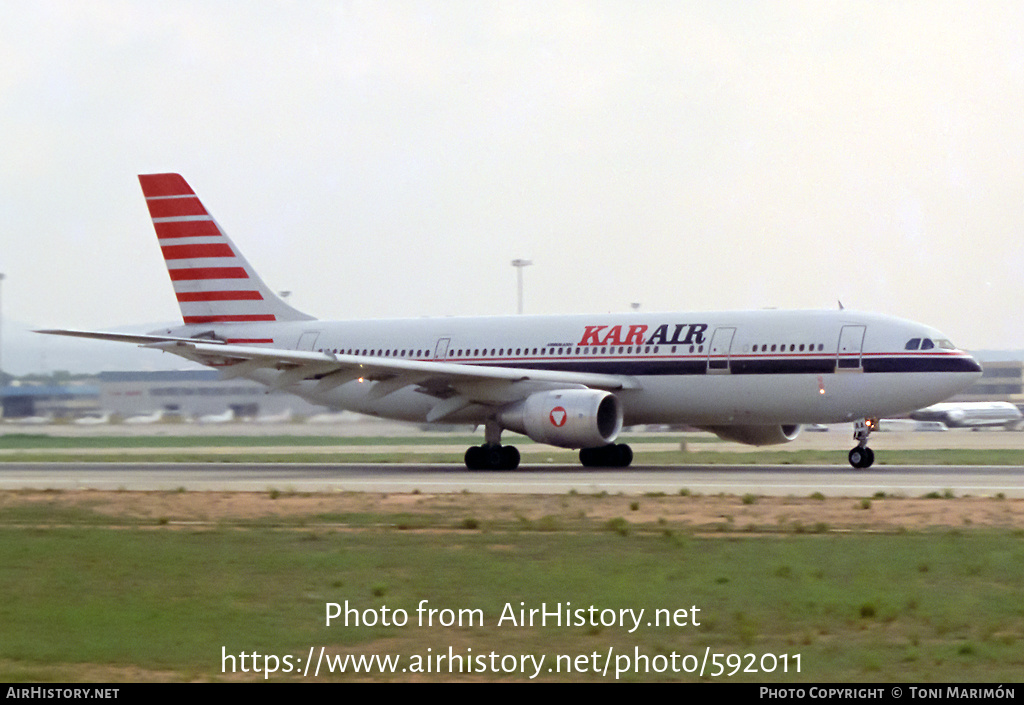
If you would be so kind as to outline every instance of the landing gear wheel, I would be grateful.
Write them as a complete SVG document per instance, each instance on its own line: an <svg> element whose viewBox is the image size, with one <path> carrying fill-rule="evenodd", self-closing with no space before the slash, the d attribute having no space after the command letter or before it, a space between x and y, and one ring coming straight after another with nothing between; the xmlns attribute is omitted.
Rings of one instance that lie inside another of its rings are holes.
<svg viewBox="0 0 1024 705"><path fill-rule="evenodd" d="M483 452L483 448L480 446L472 446L465 452L464 460L466 467L470 470L482 470L484 465Z"/></svg>
<svg viewBox="0 0 1024 705"><path fill-rule="evenodd" d="M520 452L513 446L502 446L502 465L500 469L505 470L513 470L517 468L520 462Z"/></svg>
<svg viewBox="0 0 1024 705"><path fill-rule="evenodd" d="M470 470L513 470L517 468L520 462L520 452L513 446L503 446L495 444L486 444L482 446L474 446L467 449L464 458L466 467Z"/></svg>
<svg viewBox="0 0 1024 705"><path fill-rule="evenodd" d="M849 454L849 461L852 467L859 469L864 469L870 467L874 461L874 452L867 446L861 447L859 446L852 449Z"/></svg>
<svg viewBox="0 0 1024 705"><path fill-rule="evenodd" d="M502 469L503 459L502 446L495 444L485 444L482 448L482 453L484 460L484 469L489 470L493 470Z"/></svg>
<svg viewBox="0 0 1024 705"><path fill-rule="evenodd" d="M858 443L857 447L851 450L849 454L849 462L854 468L861 469L870 467L874 461L874 453L867 445L868 439L872 431L878 429L878 419L866 418L861 420L856 421L854 425L854 438Z"/></svg>
<svg viewBox="0 0 1024 705"><path fill-rule="evenodd" d="M585 467L627 467L632 463L633 453L629 445L625 444L610 444L602 447L581 449L579 455L581 464Z"/></svg>

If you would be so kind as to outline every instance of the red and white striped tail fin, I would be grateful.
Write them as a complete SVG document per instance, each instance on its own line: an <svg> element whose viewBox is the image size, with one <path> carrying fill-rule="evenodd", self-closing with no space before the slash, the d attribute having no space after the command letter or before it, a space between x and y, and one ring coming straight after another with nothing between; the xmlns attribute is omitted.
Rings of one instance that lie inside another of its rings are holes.
<svg viewBox="0 0 1024 705"><path fill-rule="evenodd" d="M265 322L308 320L312 317L295 310L270 290L205 208L187 182L179 174L152 174L138 176L177 298L185 324Z"/></svg>

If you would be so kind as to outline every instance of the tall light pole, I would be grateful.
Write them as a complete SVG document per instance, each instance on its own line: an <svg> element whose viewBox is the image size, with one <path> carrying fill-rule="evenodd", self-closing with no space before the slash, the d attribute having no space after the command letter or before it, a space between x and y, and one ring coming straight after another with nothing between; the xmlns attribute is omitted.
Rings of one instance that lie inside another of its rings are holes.
<svg viewBox="0 0 1024 705"><path fill-rule="evenodd" d="M520 259L514 259L511 263L517 270L517 313L521 315L523 312L523 268L532 264L532 260Z"/></svg>

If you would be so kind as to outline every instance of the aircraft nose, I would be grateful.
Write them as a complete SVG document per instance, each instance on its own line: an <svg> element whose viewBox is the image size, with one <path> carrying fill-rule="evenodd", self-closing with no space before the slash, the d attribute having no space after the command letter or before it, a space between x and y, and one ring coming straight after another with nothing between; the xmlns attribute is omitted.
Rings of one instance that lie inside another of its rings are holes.
<svg viewBox="0 0 1024 705"><path fill-rule="evenodd" d="M960 351L947 359L945 370L953 374L941 375L949 382L945 387L945 394L943 398L947 398L955 394L960 393L974 385L982 373L982 366L973 356L966 352Z"/></svg>
<svg viewBox="0 0 1024 705"><path fill-rule="evenodd" d="M979 374L983 372L983 369L980 363L971 355L967 354L964 361L965 365L965 371L977 373Z"/></svg>

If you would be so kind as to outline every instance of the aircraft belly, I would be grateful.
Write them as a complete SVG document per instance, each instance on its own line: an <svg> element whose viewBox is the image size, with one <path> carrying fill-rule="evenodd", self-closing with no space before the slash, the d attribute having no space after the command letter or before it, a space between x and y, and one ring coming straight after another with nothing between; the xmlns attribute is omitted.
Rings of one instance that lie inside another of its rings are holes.
<svg viewBox="0 0 1024 705"><path fill-rule="evenodd" d="M616 391L624 410L624 424L681 424L704 425L738 424L841 423L859 418L898 415L939 402L955 393L964 386L964 375L949 372L895 373L863 373L859 371L833 374L713 375L658 376L641 378L641 388ZM318 390L316 381L304 381L284 389L313 403L380 417L413 422L424 422L432 410L444 400L418 391L412 384L376 399L371 393L375 383L352 380L332 389ZM442 418L445 423L483 423L490 407L468 403ZM258 370L246 376L271 386L279 373L267 370Z"/></svg>
<svg viewBox="0 0 1024 705"><path fill-rule="evenodd" d="M840 423L860 418L886 416L910 412L949 397L964 386L963 376L951 373L888 374L839 373L819 375L719 375L646 378L642 390L619 393L625 409L625 425L657 423L707 425L717 424Z"/></svg>
<svg viewBox="0 0 1024 705"><path fill-rule="evenodd" d="M646 389L622 396L625 413L624 423L628 425L651 423L707 425L712 424L755 424L794 423L794 412L801 417L821 415L823 405L815 380L805 375L780 375L759 379L748 376L711 375L697 376L662 377L644 385Z"/></svg>

